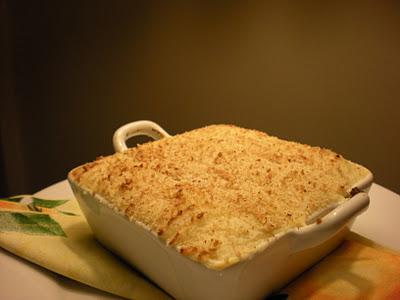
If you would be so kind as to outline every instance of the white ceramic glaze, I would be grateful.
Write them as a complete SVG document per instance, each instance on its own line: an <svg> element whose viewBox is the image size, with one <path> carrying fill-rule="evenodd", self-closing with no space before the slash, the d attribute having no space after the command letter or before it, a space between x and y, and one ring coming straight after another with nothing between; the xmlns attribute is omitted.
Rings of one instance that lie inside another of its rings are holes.
<svg viewBox="0 0 400 300"><path fill-rule="evenodd" d="M140 270L165 290L177 299L194 300L224 300L261 299L270 293L276 290L334 249L343 239L355 217L368 207L369 199L367 192L372 183L372 173L355 186L364 191L357 194L338 206L323 210L311 219L316 221L299 229L293 229L282 233L269 240L261 250L252 257L220 271L212 270L179 254L175 249L168 246L154 234L149 231L139 224L133 223L104 204L106 200L81 188L75 181L70 180L71 187L94 233L99 241ZM114 136L113 142L116 151L124 151L126 147L126 140L134 135L145 134L156 139L169 136L161 127L151 121L138 121L126 125L117 130Z"/></svg>

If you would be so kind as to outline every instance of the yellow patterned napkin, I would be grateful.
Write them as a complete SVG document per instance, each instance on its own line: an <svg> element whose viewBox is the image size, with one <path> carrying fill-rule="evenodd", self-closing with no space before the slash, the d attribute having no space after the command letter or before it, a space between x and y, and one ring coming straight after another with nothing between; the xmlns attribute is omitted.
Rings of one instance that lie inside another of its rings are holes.
<svg viewBox="0 0 400 300"><path fill-rule="evenodd" d="M164 292L100 245L95 239L76 201L72 200L49 200L28 196L19 196L0 199L0 247L5 249L21 257L55 272L88 285L126 298L139 300L172 299Z"/></svg>
<svg viewBox="0 0 400 300"><path fill-rule="evenodd" d="M291 283L279 294L271 297L271 299L284 299L295 300L299 299L331 300L335 299L346 300L361 300L400 299L400 255L390 250L384 248L354 233L350 233L348 237L341 246Z"/></svg>

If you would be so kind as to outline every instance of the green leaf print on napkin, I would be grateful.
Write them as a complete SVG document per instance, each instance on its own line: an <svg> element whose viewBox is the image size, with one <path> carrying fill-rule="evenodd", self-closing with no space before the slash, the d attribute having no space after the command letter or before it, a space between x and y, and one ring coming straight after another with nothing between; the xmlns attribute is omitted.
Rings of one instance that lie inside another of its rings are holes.
<svg viewBox="0 0 400 300"><path fill-rule="evenodd" d="M0 232L19 232L32 235L46 235L67 237L62 228L52 216L58 214L70 216L77 216L76 213L59 210L59 208L70 200L62 200L44 199L32 196L33 195L20 195L4 198L0 198Z"/></svg>
<svg viewBox="0 0 400 300"><path fill-rule="evenodd" d="M17 202L15 203L21 202L19 201L25 197L23 196L16 196L12 197L0 198L0 200L4 201L13 202Z"/></svg>
<svg viewBox="0 0 400 300"><path fill-rule="evenodd" d="M49 208L53 208L61 205L67 202L69 200L47 200L34 197L32 197L33 201L32 200L32 205L42 207Z"/></svg>
<svg viewBox="0 0 400 300"><path fill-rule="evenodd" d="M28 234L37 235L44 235L61 236L65 237L66 235L61 226L48 215L44 214L30 213L20 212L0 211L0 231L7 231L20 232Z"/></svg>
<svg viewBox="0 0 400 300"><path fill-rule="evenodd" d="M15 196L3 198L0 198L1 201L5 201L17 203L21 203L21 200L25 198L30 199L31 199L31 201L27 203L33 206L38 207L50 208L54 208L63 204L69 201L70 200L51 200L39 198L28 195L23 195L19 196Z"/></svg>

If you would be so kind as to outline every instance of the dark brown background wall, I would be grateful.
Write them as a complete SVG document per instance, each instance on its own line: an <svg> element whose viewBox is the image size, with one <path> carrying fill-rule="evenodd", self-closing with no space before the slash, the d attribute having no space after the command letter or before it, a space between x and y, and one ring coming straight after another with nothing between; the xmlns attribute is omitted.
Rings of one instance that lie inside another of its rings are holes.
<svg viewBox="0 0 400 300"><path fill-rule="evenodd" d="M374 172L377 182L399 193L400 157L400 6L397 1L345 2L324 3L285 1L170 1L166 2L136 1L2 1L2 40L4 45L1 130L4 182L3 192L10 194L32 192L65 178L68 170L101 154L112 153L111 136L117 127L127 122L140 119L150 119L160 123L172 134L211 123L232 123L251 128L256 128L284 138L334 149L348 158L365 165Z"/></svg>

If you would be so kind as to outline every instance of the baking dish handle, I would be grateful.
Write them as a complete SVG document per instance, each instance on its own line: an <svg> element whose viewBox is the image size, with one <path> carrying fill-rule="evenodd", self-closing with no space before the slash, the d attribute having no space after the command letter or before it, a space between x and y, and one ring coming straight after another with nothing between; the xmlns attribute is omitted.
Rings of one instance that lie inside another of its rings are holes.
<svg viewBox="0 0 400 300"><path fill-rule="evenodd" d="M137 121L124 125L115 131L113 138L113 144L115 152L120 152L124 151L128 148L125 142L132 137L141 135L145 135L150 137L156 140L159 139L170 136L166 131L157 124L151 121L144 120L140 121Z"/></svg>
<svg viewBox="0 0 400 300"><path fill-rule="evenodd" d="M368 193L360 192L344 203L339 205L338 207L334 209L322 218L318 219L312 224L290 232L293 236L291 252L294 253L311 248L323 243L330 238L353 219L356 216L362 212L369 206L369 198Z"/></svg>

